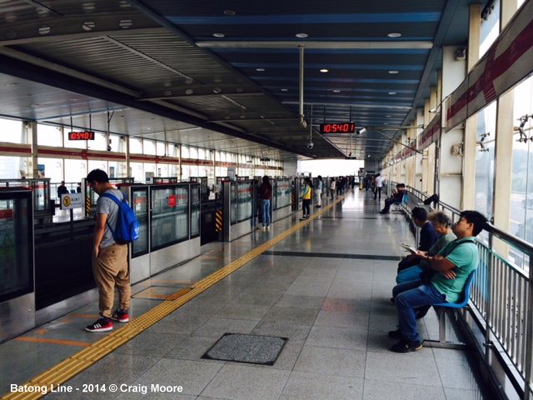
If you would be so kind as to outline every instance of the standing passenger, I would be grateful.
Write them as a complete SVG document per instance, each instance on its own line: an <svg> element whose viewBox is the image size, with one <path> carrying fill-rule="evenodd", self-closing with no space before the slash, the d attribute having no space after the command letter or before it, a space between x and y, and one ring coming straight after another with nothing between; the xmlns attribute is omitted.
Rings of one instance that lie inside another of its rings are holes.
<svg viewBox="0 0 533 400"><path fill-rule="evenodd" d="M322 201L321 200L322 192L323 188L323 184L322 177L319 175L318 174L317 185L315 192L316 194L317 203L316 207L319 208L321 208Z"/></svg>
<svg viewBox="0 0 533 400"><path fill-rule="evenodd" d="M378 199L379 203L381 199L381 194L383 186L383 183L385 179L378 173L375 180L376 182L376 191L374 195L374 200Z"/></svg>
<svg viewBox="0 0 533 400"><path fill-rule="evenodd" d="M303 217L300 219L308 219L310 215L310 206L312 195L312 185L311 181L309 177L305 177L304 182L305 186L302 198L303 202Z"/></svg>
<svg viewBox="0 0 533 400"><path fill-rule="evenodd" d="M88 174L87 179L88 184L100 196L97 201L96 222L94 233L93 252L93 270L95 281L99 290L99 313L102 317L85 329L90 332L105 332L113 329L111 319L121 322L129 322L128 310L130 303L130 281L128 265L128 244L119 244L114 241L111 226L116 226L120 210L118 205L112 200L101 195L105 193L109 193L121 200L123 196L121 191L111 186L107 173L96 168ZM115 285L119 293L119 308L112 314L114 291Z"/></svg>
<svg viewBox="0 0 533 400"><path fill-rule="evenodd" d="M336 183L335 178L330 178L330 183L329 187L331 195L331 199L333 202L334 198L336 189Z"/></svg>
<svg viewBox="0 0 533 400"><path fill-rule="evenodd" d="M259 194L261 201L262 219L263 231L266 231L270 230L270 205L272 194L272 187L269 181L269 177L265 175L262 179L263 181L259 189Z"/></svg>

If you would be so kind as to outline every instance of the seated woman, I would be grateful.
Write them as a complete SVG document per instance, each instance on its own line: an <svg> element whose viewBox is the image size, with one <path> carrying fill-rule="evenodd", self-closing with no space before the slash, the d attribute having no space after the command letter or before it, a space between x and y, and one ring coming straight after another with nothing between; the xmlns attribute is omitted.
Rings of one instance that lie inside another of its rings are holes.
<svg viewBox="0 0 533 400"><path fill-rule="evenodd" d="M447 244L456 239L456 237L451 228L451 219L444 213L440 211L430 214L428 218L431 222L436 233L440 235L440 237L427 252L419 250L415 255L418 265L407 268L400 271L397 276L396 281L398 284L420 279L420 275L424 273L423 277L429 279L434 272L429 265L428 258L437 255Z"/></svg>
<svg viewBox="0 0 533 400"><path fill-rule="evenodd" d="M426 252L439 240L440 236L436 231L432 223L428 218L428 213L426 209L421 207L415 207L412 211L412 219L415 225L420 228L420 240L418 248L419 251ZM414 254L408 256L403 258L398 265L398 272L399 272L407 268L419 265L420 257Z"/></svg>

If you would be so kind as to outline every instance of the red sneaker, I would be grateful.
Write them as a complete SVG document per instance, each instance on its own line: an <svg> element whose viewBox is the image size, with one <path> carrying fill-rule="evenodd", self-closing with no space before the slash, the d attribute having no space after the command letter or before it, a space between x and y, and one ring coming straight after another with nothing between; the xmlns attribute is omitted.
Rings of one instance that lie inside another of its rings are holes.
<svg viewBox="0 0 533 400"><path fill-rule="evenodd" d="M112 323L109 319L105 318L101 318L94 322L93 324L89 325L85 328L86 331L96 333L109 331L113 329L113 327Z"/></svg>
<svg viewBox="0 0 533 400"><path fill-rule="evenodd" d="M118 309L113 314L111 318L116 321L123 323L129 322L129 317L128 310Z"/></svg>

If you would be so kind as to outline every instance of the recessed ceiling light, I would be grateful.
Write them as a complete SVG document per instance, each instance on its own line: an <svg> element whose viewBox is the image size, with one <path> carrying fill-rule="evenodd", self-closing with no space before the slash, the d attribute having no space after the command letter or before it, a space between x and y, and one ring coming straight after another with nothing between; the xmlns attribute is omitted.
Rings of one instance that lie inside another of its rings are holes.
<svg viewBox="0 0 533 400"><path fill-rule="evenodd" d="M387 93L390 95L396 95L397 93L398 92L394 92L392 91Z"/></svg>
<svg viewBox="0 0 533 400"><path fill-rule="evenodd" d="M391 38L397 38L402 36L402 34L400 33L389 33L387 36Z"/></svg>
<svg viewBox="0 0 533 400"><path fill-rule="evenodd" d="M288 92L288 89L286 88L282 88L281 91L284 92Z"/></svg>
<svg viewBox="0 0 533 400"><path fill-rule="evenodd" d="M224 10L224 12L223 13L228 16L232 16L236 15L236 12L233 10Z"/></svg>
<svg viewBox="0 0 533 400"><path fill-rule="evenodd" d="M266 70L263 68L256 68L256 71L260 72L264 72Z"/></svg>
<svg viewBox="0 0 533 400"><path fill-rule="evenodd" d="M400 72L397 70L391 70L387 72L390 74L397 74Z"/></svg>
<svg viewBox="0 0 533 400"><path fill-rule="evenodd" d="M298 38L307 38L308 36L308 34L304 33L297 33L295 36Z"/></svg>
<svg viewBox="0 0 533 400"><path fill-rule="evenodd" d="M391 118L393 116L390 115L386 115L387 118Z"/></svg>
<svg viewBox="0 0 533 400"><path fill-rule="evenodd" d="M213 33L213 36L219 38L224 38L225 36L225 34L221 33Z"/></svg>
<svg viewBox="0 0 533 400"><path fill-rule="evenodd" d="M327 73L330 71L327 69L320 69L320 72L323 73Z"/></svg>
<svg viewBox="0 0 533 400"><path fill-rule="evenodd" d="M333 90L334 93L339 93L342 91L338 90Z"/></svg>

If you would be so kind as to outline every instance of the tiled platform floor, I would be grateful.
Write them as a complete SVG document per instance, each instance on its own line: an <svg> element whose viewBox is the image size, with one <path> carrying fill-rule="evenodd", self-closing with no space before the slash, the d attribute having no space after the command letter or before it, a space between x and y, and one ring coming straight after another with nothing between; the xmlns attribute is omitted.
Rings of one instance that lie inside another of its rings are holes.
<svg viewBox="0 0 533 400"><path fill-rule="evenodd" d="M385 334L396 325L395 309L389 300L397 262L390 257L402 255L398 243L413 241L402 215L378 215L379 206L367 193L355 192L334 208L191 301L67 383L79 388L84 384L125 384L137 387L154 384L183 386L182 394L148 392L149 398L190 399L351 399L484 399L469 367L465 352L425 348L418 352L401 355L387 351L392 342ZM66 345L12 340L0 346L0 393L7 393L10 383L21 383L103 336L87 333L82 330L96 315L96 303L22 336L28 338L56 338L82 344ZM160 302L147 296L165 294L204 277L294 224L297 217L293 216L275 224L270 233L258 231L229 244L215 243L203 247L203 255L152 280L150 290L139 293L133 301L133 314L139 315ZM288 337L288 342L274 366L261 366L205 360L200 357L226 332L259 334ZM141 398L141 393L101 393L51 394L48 398ZM436 318L431 314L419 325L425 336L436 334Z"/></svg>

